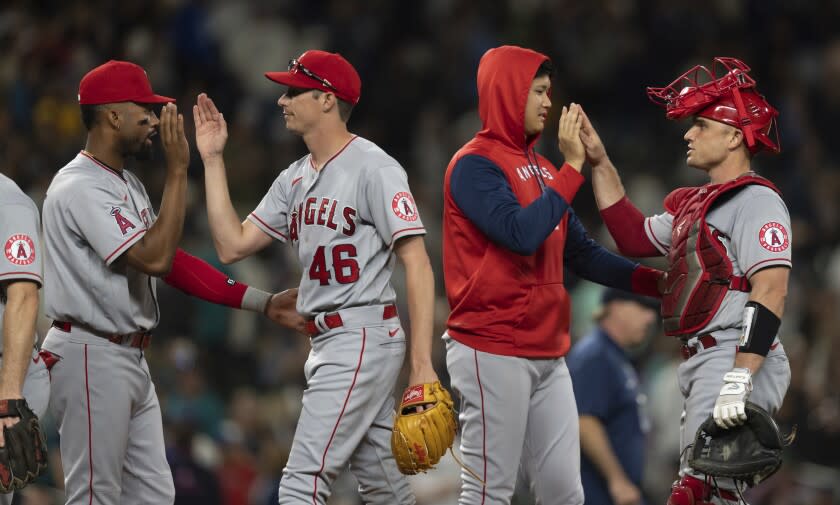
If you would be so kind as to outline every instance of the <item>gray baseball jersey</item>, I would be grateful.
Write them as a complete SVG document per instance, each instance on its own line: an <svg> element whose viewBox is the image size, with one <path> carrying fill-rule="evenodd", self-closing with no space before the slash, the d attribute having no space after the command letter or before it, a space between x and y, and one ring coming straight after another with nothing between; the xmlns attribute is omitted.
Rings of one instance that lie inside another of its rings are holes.
<svg viewBox="0 0 840 505"><path fill-rule="evenodd" d="M118 173L83 151L56 174L48 189L43 211L43 228L46 251L45 272L46 315L71 325L54 325L47 333L41 349L52 356L50 410L57 423L64 472L66 501L68 505L96 504L103 505L159 503L174 503L174 485L166 458L160 407L142 349L113 343L101 334L127 334L154 328L159 320L154 279L116 260L144 235L156 218L149 198L140 180L126 169Z"/></svg>
<svg viewBox="0 0 840 505"><path fill-rule="evenodd" d="M290 241L297 252L303 269L297 304L298 311L306 316L350 307L394 303L396 296L390 282L395 262L391 247L398 238L426 233L408 185L406 173L398 162L373 143L361 137L355 137L319 170L313 169L310 154L293 163L277 177L266 195L248 219L267 234L282 242Z"/></svg>
<svg viewBox="0 0 840 505"><path fill-rule="evenodd" d="M39 235L40 220L37 206L13 181L0 173L0 242L3 246L3 254L0 258L0 331L3 327L6 298L3 282L23 280L32 281L42 285L42 265L43 259ZM47 369L34 350L32 360L29 364L22 391L27 403L37 416L42 417L46 411L50 388ZM0 495L0 505L8 505L12 503L13 494ZM0 357L3 350L3 341L0 337ZM0 368L2 368L2 358L0 358Z"/></svg>
<svg viewBox="0 0 840 505"><path fill-rule="evenodd" d="M791 266L791 243L792 239L789 214L781 197L771 189L763 186L751 185L740 190L730 199L712 209L706 216L706 220L724 246L733 268L733 275L748 277L760 269L769 266ZM723 375L732 369L743 322L744 307L749 298L749 293L729 290L712 320L698 334L713 333L717 341L717 345L704 349L695 337L688 341L698 352L679 366L678 379L681 391L685 399L680 431L681 451L683 458L681 473L687 473L703 479L688 466L685 448L693 442L696 431L711 413L723 384ZM776 343L753 378L753 390L749 399L773 414L780 408L791 377L789 364L782 343ZM645 228L648 237L661 253L666 254L671 245L672 227L683 225L674 221L674 216L664 213L646 219ZM734 482L719 480L718 484L725 489L734 489Z"/></svg>
<svg viewBox="0 0 840 505"><path fill-rule="evenodd" d="M733 275L748 277L760 269L770 266L791 266L791 243L792 239L789 213L781 197L773 190L765 186L751 185L740 190L729 200L715 207L707 213L706 220L710 227L718 232L719 238L726 249L728 258L732 263ZM730 290L726 294L721 306L705 328L697 333L702 334L734 328L740 329L742 325L744 304L748 301L749 293ZM650 240L664 256L670 248L674 215L663 213L645 219L645 230Z"/></svg>
<svg viewBox="0 0 840 505"><path fill-rule="evenodd" d="M47 257L45 276L48 287L45 291L45 313L56 320L83 322L101 332L125 334L155 327L159 319L155 281L148 275L123 265L112 265L120 255L143 237L155 218L150 200L143 185L135 175L126 170L120 174L82 152L56 174L48 189L43 210L44 241Z"/></svg>
<svg viewBox="0 0 840 505"><path fill-rule="evenodd" d="M3 247L0 259L0 283L14 280L29 280L42 284L42 259L39 234L39 214L35 203L9 178L0 173L0 243ZM0 284L0 329L2 327L6 298L5 288ZM0 355L3 348L2 338L0 338Z"/></svg>
<svg viewBox="0 0 840 505"><path fill-rule="evenodd" d="M315 316L320 313L338 311L343 325L312 337L312 348L304 368L307 384L302 400L302 409L289 457L280 483L279 504L327 503L332 483L347 463L359 482L359 490L365 503L412 505L415 501L405 478L398 471L389 446L394 413L393 388L404 360L407 343L398 318L386 315L384 307L397 299L389 281L394 267L393 244L398 238L425 233L402 167L376 145L360 137L355 137L319 170L314 169L309 155L295 162L276 179L266 196L248 219L267 234L283 242L290 241L298 254L302 268L297 310L306 316Z"/></svg>

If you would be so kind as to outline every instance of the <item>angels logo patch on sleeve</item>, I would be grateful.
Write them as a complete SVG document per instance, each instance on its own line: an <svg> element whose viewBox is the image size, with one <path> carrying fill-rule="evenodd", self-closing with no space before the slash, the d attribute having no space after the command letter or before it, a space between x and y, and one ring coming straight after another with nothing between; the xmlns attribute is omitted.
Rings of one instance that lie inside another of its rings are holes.
<svg viewBox="0 0 840 505"><path fill-rule="evenodd" d="M7 260L16 265L23 266L32 264L35 260L35 248L33 240L27 234L14 234L5 242L4 251Z"/></svg>
<svg viewBox="0 0 840 505"><path fill-rule="evenodd" d="M116 222L119 227L122 234L125 235L129 230L137 228L132 222L122 215L122 210L118 207L111 207L110 214L114 217Z"/></svg>
<svg viewBox="0 0 840 505"><path fill-rule="evenodd" d="M786 228L781 224L777 222L768 222L759 230L759 241L762 247L772 252L784 252L789 246L789 237Z"/></svg>
<svg viewBox="0 0 840 505"><path fill-rule="evenodd" d="M418 215L415 203L411 194L407 192L399 192L392 198L392 209L398 217L406 221L412 222L418 220Z"/></svg>

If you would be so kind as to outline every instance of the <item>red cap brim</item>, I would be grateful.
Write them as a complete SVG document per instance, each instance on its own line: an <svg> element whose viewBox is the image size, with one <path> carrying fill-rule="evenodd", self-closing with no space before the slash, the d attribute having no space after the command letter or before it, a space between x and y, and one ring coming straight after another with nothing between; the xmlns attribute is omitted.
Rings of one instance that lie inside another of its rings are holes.
<svg viewBox="0 0 840 505"><path fill-rule="evenodd" d="M151 104L154 103L154 104L176 102L174 98L173 98L155 94L139 99L131 100L137 103Z"/></svg>
<svg viewBox="0 0 840 505"><path fill-rule="evenodd" d="M111 99L107 98L91 99L85 99L80 97L79 104L82 105L97 105L111 103L132 102L142 104L157 104L174 103L177 101L173 98L160 95L154 94L135 98L115 98Z"/></svg>

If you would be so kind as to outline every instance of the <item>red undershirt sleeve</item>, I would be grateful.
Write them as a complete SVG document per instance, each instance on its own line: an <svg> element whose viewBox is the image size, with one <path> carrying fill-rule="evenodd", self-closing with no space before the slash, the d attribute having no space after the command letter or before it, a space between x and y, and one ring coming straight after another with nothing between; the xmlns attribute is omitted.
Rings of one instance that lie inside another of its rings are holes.
<svg viewBox="0 0 840 505"><path fill-rule="evenodd" d="M191 296L213 303L253 311L262 312L270 299L271 294L235 281L206 262L179 249L175 254L170 272L163 280L168 284Z"/></svg>
<svg viewBox="0 0 840 505"><path fill-rule="evenodd" d="M616 203L600 212L603 219L620 252L625 255L633 257L646 257L661 256L662 254L648 238L644 228L645 217L632 203L626 196Z"/></svg>

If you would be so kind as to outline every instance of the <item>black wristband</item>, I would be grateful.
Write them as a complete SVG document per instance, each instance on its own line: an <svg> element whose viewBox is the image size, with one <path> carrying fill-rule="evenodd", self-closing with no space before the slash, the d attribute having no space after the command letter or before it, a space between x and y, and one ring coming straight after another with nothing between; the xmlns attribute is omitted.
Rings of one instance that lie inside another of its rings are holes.
<svg viewBox="0 0 840 505"><path fill-rule="evenodd" d="M739 344L738 351L757 354L763 356L767 355L779 329L781 321L774 313L760 303L753 301L748 301L745 306L743 316L743 332Z"/></svg>
<svg viewBox="0 0 840 505"><path fill-rule="evenodd" d="M8 399L0 400L0 418L11 417L20 417L23 410L28 408L28 406L25 399L19 398L21 399Z"/></svg>

